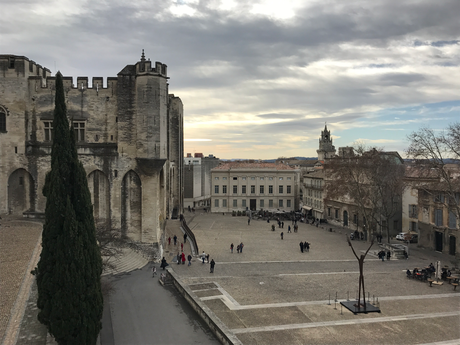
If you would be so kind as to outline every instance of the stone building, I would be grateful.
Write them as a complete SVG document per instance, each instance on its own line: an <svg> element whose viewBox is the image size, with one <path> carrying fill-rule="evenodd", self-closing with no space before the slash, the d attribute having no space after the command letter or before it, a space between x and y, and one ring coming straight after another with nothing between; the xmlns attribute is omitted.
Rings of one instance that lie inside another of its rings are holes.
<svg viewBox="0 0 460 345"><path fill-rule="evenodd" d="M207 207L211 207L211 169L219 165L220 160L212 155L204 157L202 153L195 153L193 157L191 153L188 153L184 160L184 208Z"/></svg>
<svg viewBox="0 0 460 345"><path fill-rule="evenodd" d="M327 128L326 124L324 129L321 133L321 137L319 140L319 147L317 151L319 161L323 161L334 156L336 152L335 147L332 143L332 138L330 132Z"/></svg>
<svg viewBox="0 0 460 345"><path fill-rule="evenodd" d="M288 212L298 210L299 206L299 169L296 169L286 164L264 163L236 162L225 162L211 170L212 185L211 196L211 212L228 212L242 210L258 210L262 209L272 211L278 210Z"/></svg>
<svg viewBox="0 0 460 345"><path fill-rule="evenodd" d="M142 54L140 61L123 68L116 77L109 77L104 87L103 78L93 77L90 87L87 77L78 77L74 85L72 77L63 77L69 119L74 125L79 157L86 170L92 198L95 218L99 225L119 229L123 236L132 240L150 243L158 242L166 219L177 217L183 206L183 106L180 99L169 93L168 86L167 66L159 62L153 63ZM46 201L42 193L46 173L50 170L50 157L53 132L53 117L55 90L55 80L50 71L24 56L0 55L0 212L36 217L44 214Z"/></svg>

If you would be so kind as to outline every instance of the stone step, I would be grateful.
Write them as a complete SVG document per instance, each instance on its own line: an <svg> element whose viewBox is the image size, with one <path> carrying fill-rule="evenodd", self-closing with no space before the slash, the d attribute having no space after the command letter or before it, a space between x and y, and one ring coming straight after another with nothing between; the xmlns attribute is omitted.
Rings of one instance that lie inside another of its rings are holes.
<svg viewBox="0 0 460 345"><path fill-rule="evenodd" d="M117 260L114 260L114 264L116 265L116 268L112 270L108 270L105 272L103 272L103 275L112 275L130 272L141 268L148 264L149 260L142 255L142 254L135 251L129 248L123 248L123 252Z"/></svg>

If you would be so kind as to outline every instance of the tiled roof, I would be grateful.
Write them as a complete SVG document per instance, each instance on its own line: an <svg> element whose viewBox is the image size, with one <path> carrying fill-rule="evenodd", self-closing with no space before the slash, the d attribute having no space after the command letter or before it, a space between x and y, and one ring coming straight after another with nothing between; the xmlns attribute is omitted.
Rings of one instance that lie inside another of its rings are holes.
<svg viewBox="0 0 460 345"><path fill-rule="evenodd" d="M225 162L211 170L221 170L244 169L266 169L275 170L273 169L280 170L289 170L291 171L296 170L295 168L285 164L267 163L262 163L256 162L252 163L248 162Z"/></svg>

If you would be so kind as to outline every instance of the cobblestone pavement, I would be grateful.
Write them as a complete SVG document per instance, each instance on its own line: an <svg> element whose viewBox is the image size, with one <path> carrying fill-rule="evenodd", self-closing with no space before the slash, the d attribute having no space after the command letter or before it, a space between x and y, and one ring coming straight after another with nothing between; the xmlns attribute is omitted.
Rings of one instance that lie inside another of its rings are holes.
<svg viewBox="0 0 460 345"><path fill-rule="evenodd" d="M37 222L28 221L21 218L10 216L2 216L0 231L0 315L0 337L3 341L7 327L15 308L15 304L23 282L26 277L29 263L39 240L42 228L41 224ZM24 292L28 295L28 290Z"/></svg>
<svg viewBox="0 0 460 345"><path fill-rule="evenodd" d="M246 217L233 217L229 214L196 214L188 223L197 238L200 250L210 254L210 258L216 261L215 272L211 274L208 265L195 258L190 266L174 265L170 266L194 292L244 344L432 344L460 344L460 291L453 291L453 287L445 282L442 286L430 287L428 283L406 278L405 272L406 268L423 267L440 259L443 265L450 265L451 257L411 246L409 260L393 260L382 262L374 255L379 249L379 245L375 244L366 258L364 266L366 297L380 308L381 313L354 314L342 307L339 302L356 299L359 273L357 261L346 241L346 234L349 230L337 229L333 232L300 223L298 233L287 233L290 222L285 222L284 229L270 230L272 223L254 220L248 226ZM351 241L358 255L364 253L370 243L362 241ZM230 253L230 243L237 244L244 242L243 254ZM300 253L299 241L311 242L310 252ZM285 239L279 238L282 230Z"/></svg>

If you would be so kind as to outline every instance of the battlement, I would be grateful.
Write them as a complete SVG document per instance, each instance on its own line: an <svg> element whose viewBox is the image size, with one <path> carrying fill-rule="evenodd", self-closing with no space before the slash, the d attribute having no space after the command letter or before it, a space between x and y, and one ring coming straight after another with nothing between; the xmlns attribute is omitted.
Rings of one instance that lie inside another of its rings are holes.
<svg viewBox="0 0 460 345"><path fill-rule="evenodd" d="M45 68L33 61L24 56L21 56L9 54L2 54L0 57L0 70L4 76L9 75L7 74L21 75L25 77L38 76L42 78L46 78L51 75L51 71L47 68Z"/></svg>

